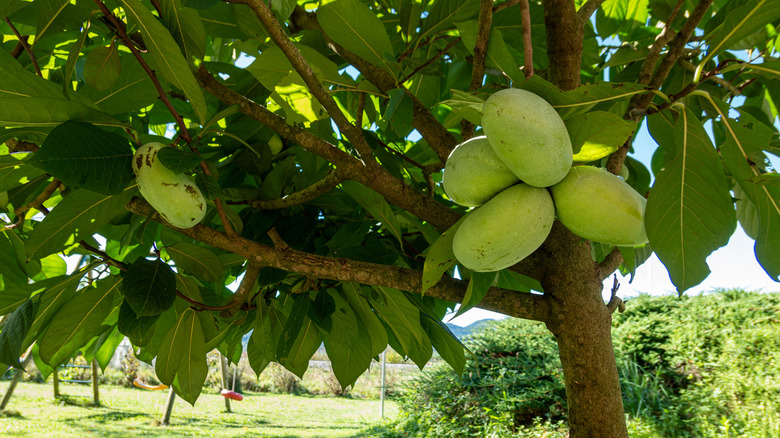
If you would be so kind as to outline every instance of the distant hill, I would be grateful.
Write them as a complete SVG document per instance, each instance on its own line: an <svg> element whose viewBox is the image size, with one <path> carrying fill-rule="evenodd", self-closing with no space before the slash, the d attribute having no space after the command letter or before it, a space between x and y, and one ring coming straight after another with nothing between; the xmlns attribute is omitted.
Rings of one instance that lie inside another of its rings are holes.
<svg viewBox="0 0 780 438"><path fill-rule="evenodd" d="M475 322L467 326L463 327L453 324L446 324L447 326L458 339L462 339L466 336L470 334L482 326L495 320L492 319L483 319Z"/></svg>

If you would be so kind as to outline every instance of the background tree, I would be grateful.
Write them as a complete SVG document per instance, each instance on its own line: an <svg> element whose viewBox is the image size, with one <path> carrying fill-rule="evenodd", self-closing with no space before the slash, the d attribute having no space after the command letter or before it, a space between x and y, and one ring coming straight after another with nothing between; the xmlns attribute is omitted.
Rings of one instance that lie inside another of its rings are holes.
<svg viewBox="0 0 780 438"><path fill-rule="evenodd" d="M439 321L458 302L545 323L557 340L565 376L572 436L626 436L626 430L610 334L610 315L620 303L614 292L606 305L602 298L603 281L617 269L630 274L655 250L681 293L707 276L706 255L726 243L738 220L756 242L756 258L772 278L780 276L780 185L764 154L779 152L776 122L780 92L777 28L780 4L771 0L543 1L406 0L297 2L293 0L94 0L11 0L0 5L4 38L0 55L0 201L6 223L0 242L0 313L7 315L0 337L0 361L19 367L18 356L31 346L38 366L45 374L79 350L105 364L121 338L128 335L145 361L156 357L157 375L194 403L206 376L205 353L216 347L235 363L241 352L241 336L254 329L247 354L256 373L275 360L300 376L314 351L323 341L342 385L350 385L388 344L422 367L435 349L458 371L464 364L464 350ZM453 259L446 232L466 211L447 199L438 183L445 160L458 143L479 133L481 102L492 93L509 86L527 89L547 99L565 119L579 162L596 162L615 174L628 167L628 184L649 196L646 224L650 245L621 249L583 240L556 223L544 246L514 267L492 274L471 274ZM158 156L174 172L192 173L210 205L205 221L185 230L169 224L139 195L130 164L135 148L151 140L173 145ZM657 148L650 169L627 154L639 148ZM633 144L638 126L645 123L658 145ZM59 253L79 258L77 269L69 274ZM225 286L240 280L235 293Z"/></svg>

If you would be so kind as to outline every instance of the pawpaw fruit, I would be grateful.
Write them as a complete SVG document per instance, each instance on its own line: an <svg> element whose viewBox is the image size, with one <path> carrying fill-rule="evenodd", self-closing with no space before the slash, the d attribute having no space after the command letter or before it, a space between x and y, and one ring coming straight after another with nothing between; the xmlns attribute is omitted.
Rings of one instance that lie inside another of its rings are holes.
<svg viewBox="0 0 780 438"><path fill-rule="evenodd" d="M458 204L469 207L480 206L498 193L520 181L517 177L498 157L485 136L480 136L468 140L455 147L447 159L442 178L442 183L444 190L448 197Z"/></svg>
<svg viewBox="0 0 780 438"><path fill-rule="evenodd" d="M616 246L637 246L648 242L644 222L646 199L619 177L610 173L603 169L591 166L575 166L563 180L550 188L558 220L571 231L582 238Z"/></svg>
<svg viewBox="0 0 780 438"><path fill-rule="evenodd" d="M531 92L519 89L504 89L493 94L485 101L482 111L482 125L488 140L498 156L524 183L537 187L548 187L554 185L566 176L573 163L573 152L571 142L565 124L554 108L543 99Z"/></svg>
<svg viewBox="0 0 780 438"><path fill-rule="evenodd" d="M202 221L206 213L207 203L205 198L191 177L183 174L177 174L165 167L157 158L158 151L167 146L157 142L150 142L138 148L133 158L132 165L141 194L158 213L169 223L180 228L190 228Z"/></svg>
<svg viewBox="0 0 780 438"><path fill-rule="evenodd" d="M500 192L483 205L468 213L454 235L452 246L454 255L461 264L472 271L485 272L501 270L517 263L539 248L549 234L554 220L555 210L552 199L547 189L535 187L525 184L516 184Z"/></svg>

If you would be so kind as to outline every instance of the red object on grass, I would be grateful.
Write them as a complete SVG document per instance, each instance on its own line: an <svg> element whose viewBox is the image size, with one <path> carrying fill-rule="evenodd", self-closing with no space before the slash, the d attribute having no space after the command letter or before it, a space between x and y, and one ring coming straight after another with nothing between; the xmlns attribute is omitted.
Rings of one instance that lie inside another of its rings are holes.
<svg viewBox="0 0 780 438"><path fill-rule="evenodd" d="M234 391L226 389L222 389L220 394L226 398L238 401L242 401L244 396Z"/></svg>

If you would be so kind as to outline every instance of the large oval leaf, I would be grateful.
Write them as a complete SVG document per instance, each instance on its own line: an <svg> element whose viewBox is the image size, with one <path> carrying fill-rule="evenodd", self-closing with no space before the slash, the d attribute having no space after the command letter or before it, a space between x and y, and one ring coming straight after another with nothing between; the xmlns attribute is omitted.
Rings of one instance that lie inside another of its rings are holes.
<svg viewBox="0 0 780 438"><path fill-rule="evenodd" d="M142 317L159 315L172 306L176 297L176 284L175 273L168 265L159 260L151 261L139 257L128 269L125 274L122 288L125 299L137 316Z"/></svg>

